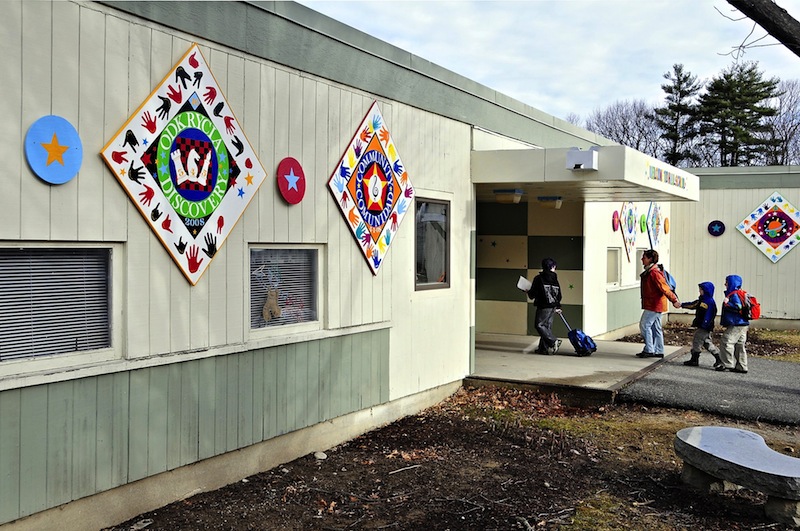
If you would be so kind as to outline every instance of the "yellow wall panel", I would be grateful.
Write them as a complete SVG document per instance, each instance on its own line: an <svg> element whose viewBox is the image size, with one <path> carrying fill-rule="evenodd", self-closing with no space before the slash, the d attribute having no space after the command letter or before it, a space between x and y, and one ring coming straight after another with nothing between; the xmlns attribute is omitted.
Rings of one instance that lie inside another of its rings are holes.
<svg viewBox="0 0 800 531"><path fill-rule="evenodd" d="M527 260L527 236L499 236L493 235L478 238L476 245L477 252L476 254L477 268L524 269L528 267Z"/></svg>
<svg viewBox="0 0 800 531"><path fill-rule="evenodd" d="M525 302L482 301L478 300L476 303L476 331L479 333L490 333L520 335L526 335L527 325L527 307Z"/></svg>

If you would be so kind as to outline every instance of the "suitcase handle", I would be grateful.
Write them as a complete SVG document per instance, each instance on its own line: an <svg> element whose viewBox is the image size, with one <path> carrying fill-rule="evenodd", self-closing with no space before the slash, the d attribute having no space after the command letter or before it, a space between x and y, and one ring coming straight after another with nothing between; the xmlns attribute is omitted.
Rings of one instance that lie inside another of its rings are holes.
<svg viewBox="0 0 800 531"><path fill-rule="evenodd" d="M571 328L563 314L563 312L558 312L568 331L568 332L572 330L572 328Z"/></svg>

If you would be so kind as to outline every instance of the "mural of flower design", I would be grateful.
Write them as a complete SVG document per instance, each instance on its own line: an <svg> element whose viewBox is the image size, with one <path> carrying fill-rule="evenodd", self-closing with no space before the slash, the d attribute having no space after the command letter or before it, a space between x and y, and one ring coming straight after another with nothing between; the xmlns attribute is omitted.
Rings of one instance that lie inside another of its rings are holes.
<svg viewBox="0 0 800 531"><path fill-rule="evenodd" d="M782 194L776 191L737 225L737 229L758 249L774 263L778 261L800 243L800 211L785 199Z"/></svg>

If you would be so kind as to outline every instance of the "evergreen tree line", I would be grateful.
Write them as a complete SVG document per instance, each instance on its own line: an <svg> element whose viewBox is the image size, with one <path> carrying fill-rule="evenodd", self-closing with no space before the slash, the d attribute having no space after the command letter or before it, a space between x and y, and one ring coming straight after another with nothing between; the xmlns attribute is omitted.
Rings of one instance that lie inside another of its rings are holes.
<svg viewBox="0 0 800 531"><path fill-rule="evenodd" d="M680 64L673 65L673 70L664 74L666 82L660 86L665 93L664 105L654 107L643 100L625 100L616 102L603 109L595 110L583 124L573 115L568 120L618 143L628 146L679 167L756 166L800 164L800 80L781 81L777 78L766 79L755 61L733 64L707 82L701 82Z"/></svg>

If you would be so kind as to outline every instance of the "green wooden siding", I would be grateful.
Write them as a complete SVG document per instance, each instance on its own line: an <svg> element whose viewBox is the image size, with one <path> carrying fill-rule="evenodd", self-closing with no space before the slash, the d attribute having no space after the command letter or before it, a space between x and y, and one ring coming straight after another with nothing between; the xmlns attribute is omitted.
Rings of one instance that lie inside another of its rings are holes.
<svg viewBox="0 0 800 531"><path fill-rule="evenodd" d="M377 331L282 346L236 354L0 392L0 524L98 492L269 439L282 434L389 401L388 374L389 330Z"/></svg>
<svg viewBox="0 0 800 531"><path fill-rule="evenodd" d="M639 322L641 315L641 306L640 289L638 285L632 288L609 292L607 298L607 326L606 330L610 331Z"/></svg>

